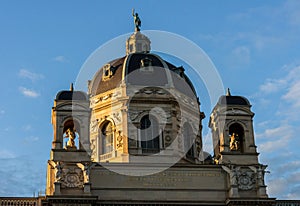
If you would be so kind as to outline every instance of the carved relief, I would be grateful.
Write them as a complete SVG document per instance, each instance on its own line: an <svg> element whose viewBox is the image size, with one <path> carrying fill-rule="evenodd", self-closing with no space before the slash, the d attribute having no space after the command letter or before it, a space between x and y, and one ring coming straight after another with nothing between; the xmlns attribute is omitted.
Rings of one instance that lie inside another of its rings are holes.
<svg viewBox="0 0 300 206"><path fill-rule="evenodd" d="M243 169L234 165L229 165L229 167L225 166L222 166L222 167L229 175L230 185L233 186L237 186L239 189L244 190L249 190L253 189L256 183L255 173L252 171L248 169Z"/></svg>
<svg viewBox="0 0 300 206"><path fill-rule="evenodd" d="M122 148L123 144L123 136L121 135L121 131L118 131L117 142L116 146L118 150L119 149Z"/></svg>
<svg viewBox="0 0 300 206"><path fill-rule="evenodd" d="M93 132L97 132L98 128L98 119L94 120L91 120L90 127L90 131Z"/></svg>
<svg viewBox="0 0 300 206"><path fill-rule="evenodd" d="M259 165L257 168L253 166L249 166L250 169L254 172L256 176L257 184L258 187L262 186L266 186L265 185L264 179L265 173L269 173L269 171L266 171L267 166L265 165Z"/></svg>
<svg viewBox="0 0 300 206"><path fill-rule="evenodd" d="M197 155L198 157L200 155L202 147L201 149L201 139L198 135L195 140Z"/></svg>
<svg viewBox="0 0 300 206"><path fill-rule="evenodd" d="M94 98L96 97L92 98L90 103L91 107L93 107L97 104L101 102L104 102L112 98L113 96L113 94L115 98L116 96L112 93L96 98Z"/></svg>
<svg viewBox="0 0 300 206"><path fill-rule="evenodd" d="M249 190L253 189L256 182L255 175L252 171L244 171L240 173L238 179L238 188L242 190Z"/></svg>
<svg viewBox="0 0 300 206"><path fill-rule="evenodd" d="M84 181L82 170L79 168L69 168L67 169L63 169L62 177L61 184L62 182L62 187L75 188L82 188L83 186L83 179Z"/></svg>
<svg viewBox="0 0 300 206"><path fill-rule="evenodd" d="M91 156L93 159L96 155L96 140L94 139L92 139L90 144L91 152Z"/></svg>
<svg viewBox="0 0 300 206"><path fill-rule="evenodd" d="M130 119L131 121L135 121L139 115L143 113L144 112L146 111L130 111L129 113Z"/></svg>
<svg viewBox="0 0 300 206"><path fill-rule="evenodd" d="M121 121L121 116L119 112L114 112L116 113L112 113L114 114L112 115L116 123L120 123Z"/></svg>
<svg viewBox="0 0 300 206"><path fill-rule="evenodd" d="M55 182L61 182L62 178L62 166L61 162L57 162L55 165Z"/></svg>
<svg viewBox="0 0 300 206"><path fill-rule="evenodd" d="M90 169L92 165L88 164L90 163L81 164L83 163L78 163L77 166L82 170L83 174L83 182L85 183L89 183L90 181L89 182L90 173Z"/></svg>

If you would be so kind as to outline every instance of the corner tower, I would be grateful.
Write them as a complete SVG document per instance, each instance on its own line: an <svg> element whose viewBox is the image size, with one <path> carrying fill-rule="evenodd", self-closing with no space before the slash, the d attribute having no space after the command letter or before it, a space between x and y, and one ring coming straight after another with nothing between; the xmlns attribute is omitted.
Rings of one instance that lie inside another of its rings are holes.
<svg viewBox="0 0 300 206"><path fill-rule="evenodd" d="M88 171L91 164L90 155L89 125L90 115L89 101L87 95L83 92L73 90L73 86L72 84L70 90L60 91L56 96L52 110L52 122L54 134L50 156L50 160L48 161L46 195L65 195L70 193L79 195L82 194L88 194L90 189Z"/></svg>
<svg viewBox="0 0 300 206"><path fill-rule="evenodd" d="M251 197L260 198L267 198L266 187L264 179L265 170L267 166L263 165L258 162L258 155L255 143L253 124L253 120L254 114L251 110L251 104L245 97L239 96L232 96L228 88L227 94L220 97L210 116L209 127L211 128L214 148L214 157L215 163L221 165L224 171L228 173L228 182L229 190L228 197L234 202L234 198L247 198ZM235 204L240 204L238 203L232 203Z"/></svg>
<svg viewBox="0 0 300 206"><path fill-rule="evenodd" d="M258 164L258 154L256 148L254 136L253 125L253 120L254 114L251 110L251 106L249 101L245 97L237 96L231 96L229 89L227 94L220 97L218 103L214 108L210 117L209 127L211 128L212 132L213 143L214 149L214 157L217 162L221 164L225 163L242 164Z"/></svg>

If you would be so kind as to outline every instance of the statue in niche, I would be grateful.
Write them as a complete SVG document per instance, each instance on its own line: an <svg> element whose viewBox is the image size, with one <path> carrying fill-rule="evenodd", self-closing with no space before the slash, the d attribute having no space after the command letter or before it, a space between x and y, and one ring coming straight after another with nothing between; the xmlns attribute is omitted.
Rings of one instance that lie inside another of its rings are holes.
<svg viewBox="0 0 300 206"><path fill-rule="evenodd" d="M234 151L238 151L240 148L239 138L238 134L234 133L232 133L230 137L230 150Z"/></svg>
<svg viewBox="0 0 300 206"><path fill-rule="evenodd" d="M135 31L140 31L141 23L141 21L138 15L138 13L136 13L135 14L134 9L132 9L132 16L134 17Z"/></svg>
<svg viewBox="0 0 300 206"><path fill-rule="evenodd" d="M75 132L73 128L69 128L66 130L66 134L65 138L69 138L68 142L67 143L67 148L76 148L75 144L75 140L76 136Z"/></svg>

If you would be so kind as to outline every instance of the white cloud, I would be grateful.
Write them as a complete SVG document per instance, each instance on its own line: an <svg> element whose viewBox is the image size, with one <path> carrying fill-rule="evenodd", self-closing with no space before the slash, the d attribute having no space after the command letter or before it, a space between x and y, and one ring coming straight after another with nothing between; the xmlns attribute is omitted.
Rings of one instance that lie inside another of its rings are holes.
<svg viewBox="0 0 300 206"><path fill-rule="evenodd" d="M266 93L271 93L276 92L283 88L286 84L286 80L284 79L267 79L265 83L264 84L260 86L260 91Z"/></svg>
<svg viewBox="0 0 300 206"><path fill-rule="evenodd" d="M300 161L298 160L293 160L295 161L290 161L280 166L277 171L278 171L278 173L282 174L287 172L289 173L290 171L294 171L300 169Z"/></svg>
<svg viewBox="0 0 300 206"><path fill-rule="evenodd" d="M66 57L62 56L57 56L53 58L54 61L59 62L67 62L67 61Z"/></svg>
<svg viewBox="0 0 300 206"><path fill-rule="evenodd" d="M285 148L288 146L289 142L289 138L287 137L283 137L283 138L271 141L266 142L261 144L260 146L259 144L259 150L265 153L269 152L273 152L280 149Z"/></svg>
<svg viewBox="0 0 300 206"><path fill-rule="evenodd" d="M30 131L32 128L32 126L30 125L25 125L21 128L25 131Z"/></svg>
<svg viewBox="0 0 300 206"><path fill-rule="evenodd" d="M271 179L268 183L268 191L271 196L280 197L281 197L285 199L299 199L300 197L300 172L296 172L289 174L286 176L281 176L280 173L275 175L274 173L274 179Z"/></svg>
<svg viewBox="0 0 300 206"><path fill-rule="evenodd" d="M288 92L284 95L283 96L282 98L288 102L289 102L294 106L292 107L296 107L299 108L300 106L300 78L299 81L294 83L288 88Z"/></svg>
<svg viewBox="0 0 300 206"><path fill-rule="evenodd" d="M1 179L0 196L32 196L32 193L40 190L45 188L45 166L42 164L40 164L41 159L37 159L38 156L34 157L22 156L13 158L13 162L11 159L0 159L0 163L1 165L0 169Z"/></svg>
<svg viewBox="0 0 300 206"><path fill-rule="evenodd" d="M32 72L31 72L25 69L21 69L18 74L21 78L24 78L29 79L33 81L40 80L38 79L42 79L45 77L41 74L36 73Z"/></svg>
<svg viewBox="0 0 300 206"><path fill-rule="evenodd" d="M286 192L286 188L288 184L286 180L283 178L275 178L277 179L270 180L268 183L268 193L271 194L273 195L271 196L281 196Z"/></svg>
<svg viewBox="0 0 300 206"><path fill-rule="evenodd" d="M281 98L285 100L291 102L296 106L300 106L300 66L293 67L292 69L286 68L285 69L286 66L282 68L286 71L286 75L280 78L269 78L258 88L260 88L259 93L268 94L279 92L285 92L285 94Z"/></svg>
<svg viewBox="0 0 300 206"><path fill-rule="evenodd" d="M35 91L34 90L23 87L19 87L19 90L23 95L28 97L35 98L41 95Z"/></svg>
<svg viewBox="0 0 300 206"><path fill-rule="evenodd" d="M300 6L300 2L297 0L289 0L287 1L286 1L283 7L284 11L288 21L291 25L298 26L300 25L300 12L299 14Z"/></svg>
<svg viewBox="0 0 300 206"><path fill-rule="evenodd" d="M244 46L242 46L235 48L232 52L233 55L238 59L235 59L241 63L245 64L249 64L250 60L250 49L248 47Z"/></svg>
<svg viewBox="0 0 300 206"><path fill-rule="evenodd" d="M5 150L0 150L0 159L8 159L15 158L15 156L12 152Z"/></svg>
<svg viewBox="0 0 300 206"><path fill-rule="evenodd" d="M257 134L256 138L270 138L287 137L291 137L292 133L291 126L287 125L281 125L281 126L274 128L264 130L264 132L260 134Z"/></svg>
<svg viewBox="0 0 300 206"><path fill-rule="evenodd" d="M282 125L280 126L275 128L269 129L264 130L264 132L256 135L257 138L263 140L268 140L264 142L262 142L259 146L259 150L267 153L268 152L274 152L274 151L279 149L286 148L288 145L290 140L293 135L292 127L288 125Z"/></svg>
<svg viewBox="0 0 300 206"><path fill-rule="evenodd" d="M28 137L24 139L24 143L26 144L38 141L39 139L39 137L35 136L31 136L29 137Z"/></svg>

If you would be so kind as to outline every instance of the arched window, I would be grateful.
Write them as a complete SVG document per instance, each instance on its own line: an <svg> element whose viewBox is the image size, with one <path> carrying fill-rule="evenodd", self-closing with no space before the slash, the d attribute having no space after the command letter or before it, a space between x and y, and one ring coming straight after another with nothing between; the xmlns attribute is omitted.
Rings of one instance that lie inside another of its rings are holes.
<svg viewBox="0 0 300 206"><path fill-rule="evenodd" d="M101 129L101 136L100 134L101 140L101 154L105 154L113 151L113 133L113 126L112 122L108 121L104 123Z"/></svg>
<svg viewBox="0 0 300 206"><path fill-rule="evenodd" d="M185 123L183 127L183 131L184 145L184 150L186 153L186 157L189 158L193 158L195 154L194 147L194 141L196 137L196 136L193 131L192 127L187 123Z"/></svg>
<svg viewBox="0 0 300 206"><path fill-rule="evenodd" d="M140 137L142 152L145 153L155 153L159 152L159 130L158 123L156 119L150 115L146 115L141 119L140 124L140 129L141 129L140 133Z"/></svg>
<svg viewBox="0 0 300 206"><path fill-rule="evenodd" d="M243 127L239 124L237 123L233 123L235 124L230 125L229 130L229 147L231 151L238 151L242 152L243 150L243 145L244 131Z"/></svg>

